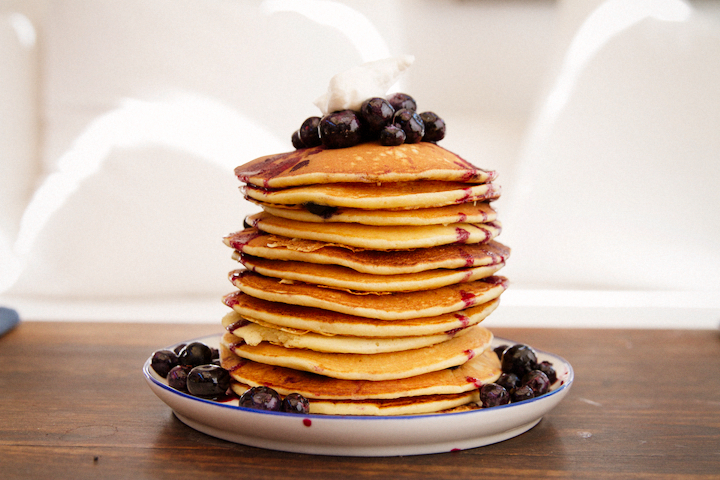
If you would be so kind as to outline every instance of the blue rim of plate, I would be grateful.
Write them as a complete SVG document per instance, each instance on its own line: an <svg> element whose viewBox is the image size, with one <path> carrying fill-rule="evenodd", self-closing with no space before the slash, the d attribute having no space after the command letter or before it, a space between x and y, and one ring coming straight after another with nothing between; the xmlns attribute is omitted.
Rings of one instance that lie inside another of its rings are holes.
<svg viewBox="0 0 720 480"><path fill-rule="evenodd" d="M424 414L390 416L386 415L337 415L315 414L302 414L303 418L311 418L323 419L324 421L336 419L349 420L404 420L411 421L418 418L445 417L450 416L473 415L501 411L507 409L530 404L547 399L560 393L570 387L574 380L574 371L570 363L560 356L533 348L540 357L550 357L559 361L567 368L566 377L560 385L542 396L520 402L488 408L481 408L465 411L445 413L440 412ZM151 381L158 386L169 392L185 399L232 410L237 410L254 414L297 418L299 414L260 410L242 407L191 395L172 388L155 376L150 370L151 355L145 362L143 368L143 373L147 380ZM219 339L222 334L213 334L185 341L163 348L171 350L182 343L200 342L207 343L207 339ZM505 344L511 345L517 343L507 339L495 337L492 342L491 348Z"/></svg>

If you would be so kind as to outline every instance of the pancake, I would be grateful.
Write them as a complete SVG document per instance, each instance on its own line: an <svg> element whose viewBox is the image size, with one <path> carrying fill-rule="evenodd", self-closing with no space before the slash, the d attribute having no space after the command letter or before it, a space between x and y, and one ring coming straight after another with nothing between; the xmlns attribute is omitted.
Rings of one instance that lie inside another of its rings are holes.
<svg viewBox="0 0 720 480"><path fill-rule="evenodd" d="M383 292L396 292L428 290L459 283L471 282L493 275L503 267L504 263L473 268L428 270L423 272L406 274L390 275L377 275L361 273L346 267L331 265L320 265L311 263L285 260L270 260L241 254L240 262L249 270L265 276L316 284L336 288L362 291Z"/></svg>
<svg viewBox="0 0 720 480"><path fill-rule="evenodd" d="M353 247L382 250L425 248L455 243L467 244L488 242L501 233L501 225L498 221L480 224L460 223L445 225L406 226L401 228L394 226L374 226L346 223L309 223L279 218L264 212L260 212L246 218L249 224L265 232L292 238L296 238L341 244Z"/></svg>
<svg viewBox="0 0 720 480"><path fill-rule="evenodd" d="M487 302L461 311L430 317L388 321L355 316L322 309L272 302L249 296L237 290L225 296L222 301L242 317L261 324L268 324L282 328L313 332L323 335L339 335L365 337L390 337L436 335L475 325L483 320L495 310L499 303L499 297Z"/></svg>
<svg viewBox="0 0 720 480"><path fill-rule="evenodd" d="M487 302L499 296L507 288L507 280L500 276L494 276L468 283L452 285L428 291L395 293L386 295L369 293L364 295L302 283L290 283L267 277L245 270L237 270L230 273L231 282L245 294L265 300L302 306L320 308L342 313L384 320L396 320L423 317L431 317L457 311Z"/></svg>
<svg viewBox="0 0 720 480"><path fill-rule="evenodd" d="M263 156L236 168L234 173L240 181L266 188L282 188L323 183L353 182L374 183L398 182L422 180L483 183L493 180L496 176L495 172L477 168L457 155L433 143L425 142L389 147L382 146L377 143L370 142L343 149L329 149L318 147L297 150L276 155Z"/></svg>
<svg viewBox="0 0 720 480"><path fill-rule="evenodd" d="M448 331L433 335L394 337L388 338L349 336L339 335L330 336L293 329L279 327L263 322L254 322L250 319L243 318L236 312L232 311L223 318L222 323L226 330L247 344L252 346L257 345L261 342L266 342L286 348L293 348L306 349L320 352L339 353L371 354L393 352L422 348L446 341L467 332L467 328L462 328L455 331Z"/></svg>
<svg viewBox="0 0 720 480"><path fill-rule="evenodd" d="M507 261L511 249L495 241L479 244L451 244L425 249L394 251L383 251L359 249L316 241L270 235L253 228L237 232L227 236L223 240L226 245L239 251L253 256L276 260L302 261L328 265L341 265L363 273L386 275L413 273L440 268L466 268L498 264Z"/></svg>
<svg viewBox="0 0 720 480"><path fill-rule="evenodd" d="M340 415L387 416L414 415L449 412L469 408L473 403L479 401L479 391L476 390L459 394L433 395L392 399L366 400L340 400L314 399L309 403L309 414ZM239 396L248 390L247 386L232 381L231 389Z"/></svg>
<svg viewBox="0 0 720 480"><path fill-rule="evenodd" d="M397 352L370 354L328 353L302 349L291 349L265 342L253 346L245 344L242 340L230 333L224 334L222 338L223 345L238 356L253 361L264 364L285 367L334 378L349 380L368 380L375 381L408 378L461 365L474 357L483 353L489 346L493 337L490 331L480 326L468 327L467 333L438 344L422 348Z"/></svg>
<svg viewBox="0 0 720 480"><path fill-rule="evenodd" d="M484 384L496 381L501 374L500 363L496 354L490 348L456 368L450 368L404 379L379 381L349 380L337 379L288 368L267 365L243 359L221 345L221 360L223 368L227 369L235 381L250 386L259 386L264 385L274 389L281 395L292 393L299 393L309 399L320 398L338 400L388 399L414 396L455 394L471 391Z"/></svg>
<svg viewBox="0 0 720 480"><path fill-rule="evenodd" d="M324 206L366 209L390 209L405 208L412 209L438 207L463 203L491 201L500 197L501 191L500 187L492 183L482 184L466 184L458 182L420 181L414 182L382 183L343 183L319 184L281 189L270 189L249 185L242 188L247 197L268 204L294 205L311 203Z"/></svg>
<svg viewBox="0 0 720 480"><path fill-rule="evenodd" d="M431 225L461 223L484 223L496 220L497 216L496 211L486 202L479 203L471 202L432 208L412 209L374 210L332 207L326 207L314 204L296 205L292 206L269 204L253 200L258 204L268 213L275 216L303 222L320 223L326 222L357 223L368 225L393 225L397 226L412 225Z"/></svg>

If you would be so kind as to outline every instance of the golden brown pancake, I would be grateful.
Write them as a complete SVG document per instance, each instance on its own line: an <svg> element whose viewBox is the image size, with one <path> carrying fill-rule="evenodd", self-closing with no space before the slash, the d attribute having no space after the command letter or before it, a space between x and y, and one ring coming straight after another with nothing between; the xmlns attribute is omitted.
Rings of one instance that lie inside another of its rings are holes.
<svg viewBox="0 0 720 480"><path fill-rule="evenodd" d="M461 328L454 331L448 331L432 335L392 337L367 337L340 335L329 336L296 329L290 329L273 325L266 322L255 322L250 318L243 318L236 311L232 311L223 318L222 323L228 332L239 338L247 344L252 346L257 345L261 342L266 342L288 348L306 349L320 352L339 353L371 354L393 352L422 348L446 341L467 332L468 328Z"/></svg>
<svg viewBox="0 0 720 480"><path fill-rule="evenodd" d="M435 316L458 311L487 302L499 296L507 288L507 279L498 275L468 283L452 285L428 291L395 293L386 295L369 293L360 294L303 283L290 283L267 277L245 270L237 270L230 273L231 282L245 294L265 300L302 306L320 308L342 313L384 320L396 320Z"/></svg>
<svg viewBox="0 0 720 480"><path fill-rule="evenodd" d="M492 265L505 262L509 257L511 249L495 241L479 244L450 244L431 248L395 251L383 251L359 249L322 242L267 234L251 228L224 237L224 243L228 246L250 255L275 260L302 261L328 265L341 265L363 273L386 275L412 273L441 268L452 269Z"/></svg>
<svg viewBox="0 0 720 480"><path fill-rule="evenodd" d="M230 333L223 334L222 344L231 351L240 357L263 364L279 366L305 371L329 377L348 380L367 380L376 381L406 378L461 365L474 357L483 353L489 346L493 337L490 331L480 326L468 327L466 333L441 343L421 348L397 352L370 354L358 354L318 352L306 349L291 349L265 342L252 346Z"/></svg>
<svg viewBox="0 0 720 480"><path fill-rule="evenodd" d="M458 394L436 395L421 396L392 399L348 400L312 399L309 405L309 413L324 415L389 416L430 414L437 413L454 412L459 410L472 409L472 405L479 401L479 393L477 389L472 391ZM234 381L231 384L231 389L240 397L249 387Z"/></svg>
<svg viewBox="0 0 720 480"><path fill-rule="evenodd" d="M458 283L472 282L495 274L503 267L504 263L472 268L427 270L423 272L415 273L391 275L378 275L363 273L345 267L333 265L322 265L305 262L285 260L271 260L245 255L241 255L240 262L249 270L265 276L316 284L334 288L378 292L395 292L429 290Z"/></svg>
<svg viewBox="0 0 720 480"><path fill-rule="evenodd" d="M431 317L389 321L356 316L323 309L272 302L249 296L239 291L226 295L223 299L224 303L244 318L260 324L266 323L282 328L313 332L324 335L345 335L365 337L391 337L432 335L446 333L451 333L455 330L474 325L482 321L496 309L499 303L499 298L459 311Z"/></svg>
<svg viewBox="0 0 720 480"><path fill-rule="evenodd" d="M461 223L485 223L497 220L496 211L486 202L471 202L432 208L381 210L374 210L319 206L314 204L302 205L282 205L268 204L250 199L261 206L263 210L272 215L297 221L317 223L327 222L356 223L368 225L393 225L397 226L412 225L431 225Z"/></svg>
<svg viewBox="0 0 720 480"><path fill-rule="evenodd" d="M309 223L280 218L262 212L247 217L248 223L262 231L291 238L299 238L369 249L386 250L425 248L456 243L464 244L485 243L495 238L501 231L501 224L497 221L480 224L460 223L448 225L398 226L375 226L347 223Z"/></svg>
<svg viewBox="0 0 720 480"><path fill-rule="evenodd" d="M431 208L466 203L491 201L500 197L501 188L493 183L481 184L467 184L458 182L420 181L376 184L360 183L345 183L319 184L275 190L248 185L243 188L245 195L250 198L268 204L294 205L310 203L332 207L340 207L375 210L380 209L404 209Z"/></svg>
<svg viewBox="0 0 720 480"><path fill-rule="evenodd" d="M321 147L302 149L280 154L261 157L236 168L235 175L243 182L266 188L280 188L323 183L353 182L374 183L398 182L424 180L478 183L485 183L495 178L495 172L477 168L457 155L433 143L423 142L392 147L381 146L377 143L362 143L353 147L340 149L328 149Z"/></svg>
<svg viewBox="0 0 720 480"><path fill-rule="evenodd" d="M352 400L385 399L426 395L453 394L467 392L497 380L501 374L500 363L496 354L490 349L476 356L458 367L441 370L403 379L376 381L338 379L288 368L263 364L244 359L234 354L221 344L221 356L222 366L230 372L234 380L249 386L268 386L282 395L297 392L309 399L323 398L337 400Z"/></svg>

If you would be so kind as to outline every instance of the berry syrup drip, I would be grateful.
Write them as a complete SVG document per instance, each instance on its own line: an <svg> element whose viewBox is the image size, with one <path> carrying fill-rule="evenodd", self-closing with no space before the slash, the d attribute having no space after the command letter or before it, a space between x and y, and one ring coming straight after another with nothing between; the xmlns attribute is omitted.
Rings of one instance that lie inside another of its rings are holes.
<svg viewBox="0 0 720 480"><path fill-rule="evenodd" d="M469 349L464 351L464 354L467 355L468 359L469 360L475 357L475 351L471 349Z"/></svg>
<svg viewBox="0 0 720 480"><path fill-rule="evenodd" d="M462 290L460 292L461 299L465 305L465 309L475 304L475 299L476 295L473 293Z"/></svg>
<svg viewBox="0 0 720 480"><path fill-rule="evenodd" d="M229 370L228 368L228 372L232 373L240 369L245 366L248 362L248 360L244 359L240 358L242 359L239 359L237 364L233 365Z"/></svg>
<svg viewBox="0 0 720 480"><path fill-rule="evenodd" d="M234 342L228 345L228 347L231 351L235 351L235 349L236 349L245 345L246 345L246 342L242 339L240 339L236 342Z"/></svg>
<svg viewBox="0 0 720 480"><path fill-rule="evenodd" d="M236 291L224 296L223 299L223 303L227 306L231 308L239 304L238 296L242 293L240 291Z"/></svg>
<svg viewBox="0 0 720 480"><path fill-rule="evenodd" d="M240 280L244 275L245 271L243 270L234 270L229 273L229 279L231 283L235 284L235 282Z"/></svg>
<svg viewBox="0 0 720 480"><path fill-rule="evenodd" d="M304 418L306 419L303 419L303 425L307 427L311 427L312 425L312 420L308 418Z"/></svg>
<svg viewBox="0 0 720 480"><path fill-rule="evenodd" d="M458 223L462 223L466 222L467 218L467 214L460 212L458 215Z"/></svg>
<svg viewBox="0 0 720 480"><path fill-rule="evenodd" d="M463 189L463 196L456 200L456 203L460 204L470 202L473 197L472 189L470 188L467 188Z"/></svg>
<svg viewBox="0 0 720 480"><path fill-rule="evenodd" d="M269 188L269 180L289 170L296 171L308 165L309 161L307 157L318 153L324 149L321 146L300 151L296 150L291 152L271 156L254 166L253 170L244 170L236 169L235 173L239 180L245 183L249 183L249 177L262 177L264 188Z"/></svg>
<svg viewBox="0 0 720 480"><path fill-rule="evenodd" d="M258 230L254 229L247 229L236 233L229 237L229 241L230 245L236 250L240 251L253 240L261 236L261 234Z"/></svg>
<svg viewBox="0 0 720 480"><path fill-rule="evenodd" d="M489 284L494 285L498 285L507 288L508 284L508 282L507 278L500 276L491 276L484 278L482 281Z"/></svg>
<svg viewBox="0 0 720 480"><path fill-rule="evenodd" d="M461 328L465 328L469 326L470 322L470 318L463 314L457 313L454 315L461 323Z"/></svg>
<svg viewBox="0 0 720 480"><path fill-rule="evenodd" d="M482 383L477 379L473 377L467 375L466 380L468 383L472 383L476 388L480 388L482 385Z"/></svg>
<svg viewBox="0 0 720 480"><path fill-rule="evenodd" d="M471 254L464 250L459 250L459 254L465 261L465 265L466 267L470 267L474 266L475 262L475 257Z"/></svg>
<svg viewBox="0 0 720 480"><path fill-rule="evenodd" d="M489 175L488 182L496 178L496 171L486 170L477 167L458 155L454 153L452 154L457 158L453 163L458 166L468 171L463 175L463 180L467 182L474 180L476 180L482 176Z"/></svg>
<svg viewBox="0 0 720 480"><path fill-rule="evenodd" d="M242 319L238 321L231 324L226 327L226 330L231 333L233 333L238 329L246 326L250 324L251 322L245 319Z"/></svg>
<svg viewBox="0 0 720 480"><path fill-rule="evenodd" d="M456 227L458 228L455 229L456 233L456 237L457 237L456 243L467 243L468 240L470 236L469 232L463 228Z"/></svg>

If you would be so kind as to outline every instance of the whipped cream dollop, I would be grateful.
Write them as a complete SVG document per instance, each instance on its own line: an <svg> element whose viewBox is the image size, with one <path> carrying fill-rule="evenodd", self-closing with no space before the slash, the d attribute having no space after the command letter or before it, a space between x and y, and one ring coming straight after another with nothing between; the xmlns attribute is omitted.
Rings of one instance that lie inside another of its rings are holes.
<svg viewBox="0 0 720 480"><path fill-rule="evenodd" d="M373 97L384 97L392 85L397 81L401 74L411 66L415 58L410 54L391 58L368 62L352 68L336 75L331 79L326 93L317 99L314 103L321 111L323 115L336 111L345 110L359 110L362 103L366 100Z"/></svg>

